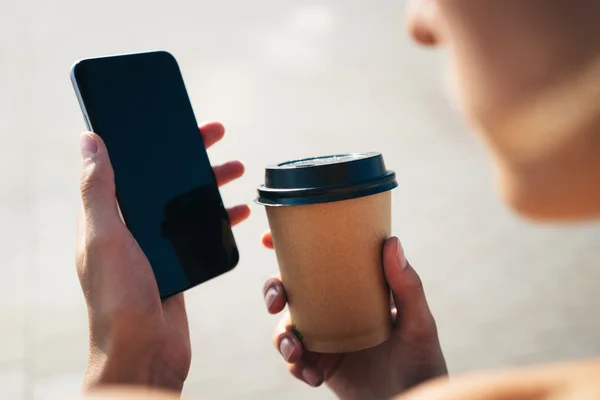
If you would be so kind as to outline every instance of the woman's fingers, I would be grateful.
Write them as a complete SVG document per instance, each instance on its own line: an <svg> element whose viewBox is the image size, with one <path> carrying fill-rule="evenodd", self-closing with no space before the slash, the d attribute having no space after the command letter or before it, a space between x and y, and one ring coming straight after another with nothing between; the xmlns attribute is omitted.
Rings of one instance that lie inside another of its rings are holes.
<svg viewBox="0 0 600 400"><path fill-rule="evenodd" d="M241 177L244 173L244 165L239 161L232 161L221 165L213 167L213 169L218 186L221 186ZM207 149L222 139L225 133L225 128L220 122L208 122L200 125L199 129L205 145ZM227 210L230 222L233 227L248 218L250 214L250 208L246 205L238 205Z"/></svg>
<svg viewBox="0 0 600 400"><path fill-rule="evenodd" d="M273 343L276 349L281 355L285 362L289 364L288 368L291 374L313 387L318 387L335 373L346 355L340 354L324 354L307 351L296 334L289 312L286 312L279 322L273 336ZM265 301L270 312L275 313L280 311L284 308L286 303L285 292L279 278L272 278L266 282L264 289Z"/></svg>
<svg viewBox="0 0 600 400"><path fill-rule="evenodd" d="M294 334L289 313L286 313L280 321L276 329L273 339L274 345L287 363L292 364L301 360L303 353L303 347L301 342L295 334Z"/></svg>
<svg viewBox="0 0 600 400"><path fill-rule="evenodd" d="M245 205L240 205L227 209L227 210L231 226L234 226L242 222L249 217L251 212L249 206Z"/></svg>
<svg viewBox="0 0 600 400"><path fill-rule="evenodd" d="M262 243L266 248L270 249L274 249L274 245L272 236L270 232L268 232L264 234L262 238Z"/></svg>
<svg viewBox="0 0 600 400"><path fill-rule="evenodd" d="M305 361L301 359L295 363L288 366L288 369L293 376L302 381L313 387L319 387L325 380L323 372L317 368L309 365Z"/></svg>
<svg viewBox="0 0 600 400"><path fill-rule="evenodd" d="M219 141L224 137L225 132L225 128L221 123L217 122L208 122L200 125L199 129L205 145L207 149Z"/></svg>
<svg viewBox="0 0 600 400"><path fill-rule="evenodd" d="M393 295L394 304L397 310L396 333L405 339L429 339L437 336L437 330L434 318L430 311L420 277L407 260L401 244L398 238L392 237L385 243L383 252L384 270L385 276Z"/></svg>
<svg viewBox="0 0 600 400"><path fill-rule="evenodd" d="M337 371L346 356L345 354L326 354L310 352L303 348L301 358L294 362L288 364L288 369L292 375L313 387L318 387L332 377Z"/></svg>
<svg viewBox="0 0 600 400"><path fill-rule="evenodd" d="M301 341L295 334L289 312L286 312L280 321L273 337L273 344L288 365L289 372L298 379L313 387L318 387L337 370L343 359L344 355L311 353L305 350ZM275 277L270 279L265 283L263 291L266 306L269 313L276 314L282 311L287 303L287 297L280 277ZM274 249L272 234L268 232L262 236L262 244L269 249Z"/></svg>
<svg viewBox="0 0 600 400"><path fill-rule="evenodd" d="M244 173L245 169L243 164L239 161L232 161L221 165L213 167L213 169L218 186L222 186L236 179L241 177Z"/></svg>
<svg viewBox="0 0 600 400"><path fill-rule="evenodd" d="M268 280L265 284L263 290L263 294L267 310L271 314L277 314L281 312L285 307L287 303L287 299L284 287L283 286L279 277L275 277Z"/></svg>

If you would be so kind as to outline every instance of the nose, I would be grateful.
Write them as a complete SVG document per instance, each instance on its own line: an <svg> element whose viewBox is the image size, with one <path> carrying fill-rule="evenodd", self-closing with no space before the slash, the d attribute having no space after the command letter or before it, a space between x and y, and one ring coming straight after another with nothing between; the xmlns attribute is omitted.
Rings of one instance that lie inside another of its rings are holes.
<svg viewBox="0 0 600 400"><path fill-rule="evenodd" d="M407 25L409 32L414 40L419 44L424 46L431 47L437 46L440 42L439 26L436 25L439 23L437 0L410 0L407 12Z"/></svg>

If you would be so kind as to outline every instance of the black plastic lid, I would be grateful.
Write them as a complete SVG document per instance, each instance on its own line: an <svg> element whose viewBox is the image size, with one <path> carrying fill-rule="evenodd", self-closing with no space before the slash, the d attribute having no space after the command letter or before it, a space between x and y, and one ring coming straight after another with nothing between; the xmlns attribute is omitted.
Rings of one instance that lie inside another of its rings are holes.
<svg viewBox="0 0 600 400"><path fill-rule="evenodd" d="M265 174L265 184L258 188L259 197L255 200L258 204L269 206L295 206L340 201L372 195L391 190L398 186L395 173L386 169L382 155L378 153L352 153L290 161L267 167Z"/></svg>

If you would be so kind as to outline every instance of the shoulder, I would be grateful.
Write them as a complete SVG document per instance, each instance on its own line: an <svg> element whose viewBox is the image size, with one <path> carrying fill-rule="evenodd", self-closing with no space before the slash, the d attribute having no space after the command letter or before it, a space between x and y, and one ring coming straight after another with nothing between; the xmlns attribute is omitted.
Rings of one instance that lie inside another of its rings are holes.
<svg viewBox="0 0 600 400"><path fill-rule="evenodd" d="M521 400L573 400L600 399L600 360L567 363L536 367L523 368L494 372L440 379L423 385L407 393L395 400L498 400L502 399Z"/></svg>

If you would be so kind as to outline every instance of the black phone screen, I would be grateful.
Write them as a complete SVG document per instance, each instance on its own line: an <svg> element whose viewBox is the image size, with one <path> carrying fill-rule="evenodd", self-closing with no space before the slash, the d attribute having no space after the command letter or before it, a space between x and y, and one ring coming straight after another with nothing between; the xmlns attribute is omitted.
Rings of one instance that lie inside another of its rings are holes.
<svg viewBox="0 0 600 400"><path fill-rule="evenodd" d="M236 266L239 256L229 222L177 62L169 53L162 51L82 60L75 65L72 72L73 82L90 129L97 133L106 144L114 171L118 202L125 222L151 264L157 281L161 297L168 297L227 272Z"/></svg>

